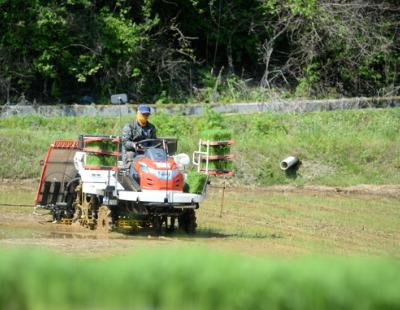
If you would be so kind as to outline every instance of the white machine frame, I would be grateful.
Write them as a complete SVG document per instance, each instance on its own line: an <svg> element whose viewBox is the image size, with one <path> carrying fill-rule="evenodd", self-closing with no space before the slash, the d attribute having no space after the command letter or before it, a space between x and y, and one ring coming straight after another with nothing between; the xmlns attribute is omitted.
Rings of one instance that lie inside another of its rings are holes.
<svg viewBox="0 0 400 310"><path fill-rule="evenodd" d="M82 183L82 190L84 193L98 195L104 195L106 187L114 186L114 191L113 196L119 200L136 202L159 203L165 203L181 209L183 204L190 205L185 207L191 207L195 208L197 204L203 201L206 197L206 185L202 194L184 193L179 191L161 190L126 191L116 178L117 171L109 170L90 170L85 168L86 153L78 151L74 157L74 164L81 177ZM109 201L109 204L117 204L119 201Z"/></svg>

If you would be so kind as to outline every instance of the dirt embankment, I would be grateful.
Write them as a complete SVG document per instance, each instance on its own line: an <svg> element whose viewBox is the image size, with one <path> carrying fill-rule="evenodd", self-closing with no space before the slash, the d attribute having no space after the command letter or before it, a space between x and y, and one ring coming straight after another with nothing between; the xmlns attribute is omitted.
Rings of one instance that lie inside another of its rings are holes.
<svg viewBox="0 0 400 310"><path fill-rule="evenodd" d="M290 192L313 192L335 193L339 193L357 195L371 195L392 197L395 198L400 197L400 185L371 185L364 184L360 185L345 187L332 187L328 186L308 185L303 186L283 185L265 186L260 188L267 191Z"/></svg>

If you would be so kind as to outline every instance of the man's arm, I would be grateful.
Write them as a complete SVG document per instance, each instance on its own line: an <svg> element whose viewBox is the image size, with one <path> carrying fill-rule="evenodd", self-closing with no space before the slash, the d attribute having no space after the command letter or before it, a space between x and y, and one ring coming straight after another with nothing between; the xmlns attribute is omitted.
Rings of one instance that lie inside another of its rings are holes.
<svg viewBox="0 0 400 310"><path fill-rule="evenodd" d="M151 135L151 139L157 139L156 131L156 127L153 125L152 124Z"/></svg>
<svg viewBox="0 0 400 310"><path fill-rule="evenodd" d="M121 139L122 144L126 151L134 151L135 149L135 143L133 142L134 138L133 136L132 138L132 131L129 123L125 125L122 130Z"/></svg>

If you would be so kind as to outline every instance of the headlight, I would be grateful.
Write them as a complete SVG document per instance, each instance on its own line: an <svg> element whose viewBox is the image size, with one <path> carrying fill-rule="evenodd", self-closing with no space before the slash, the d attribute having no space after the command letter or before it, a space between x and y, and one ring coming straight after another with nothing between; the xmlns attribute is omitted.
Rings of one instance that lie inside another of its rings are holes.
<svg viewBox="0 0 400 310"><path fill-rule="evenodd" d="M186 166L190 164L190 158L187 154L183 153L182 153L175 156L174 157L175 162L177 165Z"/></svg>

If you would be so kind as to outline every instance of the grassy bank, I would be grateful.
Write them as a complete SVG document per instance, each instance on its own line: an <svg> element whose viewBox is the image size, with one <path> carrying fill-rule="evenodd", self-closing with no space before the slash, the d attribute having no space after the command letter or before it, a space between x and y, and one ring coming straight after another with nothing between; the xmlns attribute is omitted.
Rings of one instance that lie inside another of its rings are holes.
<svg viewBox="0 0 400 310"><path fill-rule="evenodd" d="M179 138L179 150L190 153L197 148L197 142L201 131L218 125L230 129L236 142L233 152L235 156L235 169L237 180L245 184L318 184L343 186L363 183L376 184L399 184L400 178L400 108L383 110L358 110L286 114L270 113L263 113L247 115L221 115L209 111L202 117L169 116L162 114L154 115L151 120L158 128L158 136L175 136ZM119 134L120 130L119 118L101 117L79 117L51 118L31 116L29 117L12 117L0 119L0 178L38 178L40 173L39 161L44 157L48 146L54 139L76 139L79 133L110 134ZM286 174L279 169L279 161L290 155L298 156L303 163L297 172ZM124 116L122 124L129 120L131 116Z"/></svg>
<svg viewBox="0 0 400 310"><path fill-rule="evenodd" d="M268 259L264 260L241 256L233 256L217 254L202 250L180 250L175 248L167 251L145 251L121 258L110 258L101 260L87 259L79 259L35 251L12 250L0 256L0 281L3 285L0 291L0 308L5 309L202 309L282 309L396 309L400 307L400 299L398 293L400 289L400 264L394 260L370 259L324 259L312 257L288 260Z"/></svg>

